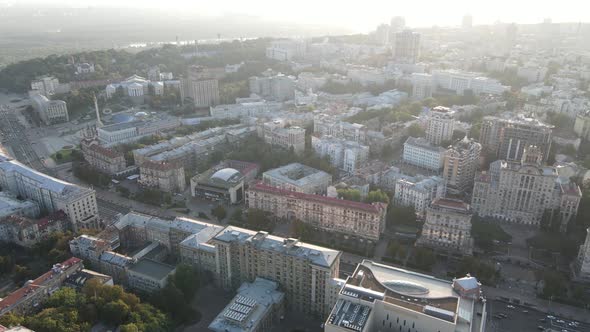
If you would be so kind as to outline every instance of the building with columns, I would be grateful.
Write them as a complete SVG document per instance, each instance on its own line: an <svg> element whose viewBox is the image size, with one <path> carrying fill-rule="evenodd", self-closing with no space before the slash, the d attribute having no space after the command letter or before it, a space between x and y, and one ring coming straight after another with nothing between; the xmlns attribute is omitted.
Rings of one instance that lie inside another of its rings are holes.
<svg viewBox="0 0 590 332"><path fill-rule="evenodd" d="M471 205L473 212L481 216L493 217L517 223L539 226L545 214L550 212L552 222L560 222L559 228L562 232L566 231L568 224L576 216L582 193L579 186L572 182L568 178L559 176L557 168L552 166L542 166L542 150L534 146L530 146L524 150L523 159L519 162L498 160L490 164L490 168L476 176L472 196Z"/></svg>

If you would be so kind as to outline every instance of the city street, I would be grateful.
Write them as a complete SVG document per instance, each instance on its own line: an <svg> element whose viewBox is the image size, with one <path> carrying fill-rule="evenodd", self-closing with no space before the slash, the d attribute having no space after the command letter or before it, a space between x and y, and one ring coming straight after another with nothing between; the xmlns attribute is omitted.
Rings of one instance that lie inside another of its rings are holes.
<svg viewBox="0 0 590 332"><path fill-rule="evenodd" d="M566 332L575 332L590 331L590 324L581 322L576 328L567 324L573 321L571 320L557 316L553 319L547 318L548 314L531 308L513 304L510 305L515 308L509 308L507 303L497 300L489 300L487 304L488 319L487 330L491 332L531 331L542 330L538 327L548 328L552 328L558 331ZM498 314L505 314L507 318L498 318ZM558 322L560 320L566 323Z"/></svg>

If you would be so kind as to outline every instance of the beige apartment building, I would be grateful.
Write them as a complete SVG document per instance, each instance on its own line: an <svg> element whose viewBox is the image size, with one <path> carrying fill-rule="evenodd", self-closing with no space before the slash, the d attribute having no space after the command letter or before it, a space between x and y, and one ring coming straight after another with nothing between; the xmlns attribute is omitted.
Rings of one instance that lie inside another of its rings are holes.
<svg viewBox="0 0 590 332"><path fill-rule="evenodd" d="M460 255L472 255L473 245L473 241L471 237L471 221L472 215L469 209L469 205L459 200L444 198L440 198L433 201L427 210L426 216L421 235L416 244L418 246L427 247Z"/></svg>
<svg viewBox="0 0 590 332"><path fill-rule="evenodd" d="M246 207L263 210L272 213L275 217L290 219L297 219L324 230L350 235L374 241L378 240L385 227L385 216L388 204L382 203L375 203L371 204L344 200L320 195L308 194L277 188L259 182L251 184L246 193Z"/></svg>
<svg viewBox="0 0 590 332"><path fill-rule="evenodd" d="M481 145L472 139L466 138L452 145L446 153L444 158L443 177L445 179L448 193L456 195L461 195L473 188L473 180L479 165L479 159L481 151Z"/></svg>
<svg viewBox="0 0 590 332"><path fill-rule="evenodd" d="M341 251L334 250L300 242L296 239L288 239L274 236L262 231L257 232L231 226L226 228L211 240L217 251L218 282L225 289L236 289L244 282L251 282L260 277L278 282L286 296L287 306L298 311L323 317L330 311L331 305L328 290L333 278L338 277Z"/></svg>

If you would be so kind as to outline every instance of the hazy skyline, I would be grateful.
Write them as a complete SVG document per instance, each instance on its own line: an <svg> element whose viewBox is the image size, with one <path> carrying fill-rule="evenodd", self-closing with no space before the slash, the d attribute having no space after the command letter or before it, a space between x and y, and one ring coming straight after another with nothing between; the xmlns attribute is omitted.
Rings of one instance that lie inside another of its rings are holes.
<svg viewBox="0 0 590 332"><path fill-rule="evenodd" d="M6 4L25 4L62 5L79 7L91 6L164 9L173 12L182 12L186 15L220 16L227 15L248 15L274 21L280 20L302 24L307 24L339 26L357 32L368 32L381 23L388 23L392 16L404 16L408 26L414 27L447 26L457 26L461 24L462 17L467 14L472 15L474 24L491 24L497 21L528 24L541 22L545 18L551 18L553 22L590 22L590 15L587 11L579 10L581 0L562 0L557 7L554 2L525 0L521 1L508 0L486 1L453 0L445 1L421 0L402 2L395 2L388 0L367 0L360 2L348 2L332 0L301 0L290 4L267 0L256 0L252 1L230 0L205 1L201 0L129 0L125 1L115 0L5 0L0 2Z"/></svg>

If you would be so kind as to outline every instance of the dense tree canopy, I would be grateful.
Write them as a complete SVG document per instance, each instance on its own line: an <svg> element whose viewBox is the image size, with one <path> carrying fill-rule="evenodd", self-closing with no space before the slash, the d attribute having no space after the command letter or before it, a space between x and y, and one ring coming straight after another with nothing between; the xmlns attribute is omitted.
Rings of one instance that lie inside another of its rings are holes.
<svg viewBox="0 0 590 332"><path fill-rule="evenodd" d="M108 286L100 284L97 280L89 280L81 292L77 293L74 289L65 287L54 292L43 304L43 310L34 315L23 317L10 314L0 317L0 324L11 326L20 324L39 332L59 332L63 331L70 332L87 331L95 324L101 322L108 326L133 325L137 331L168 331L171 325L167 316L150 305L141 302L137 296L126 292L119 286ZM133 331L133 327L129 326L125 329Z"/></svg>

